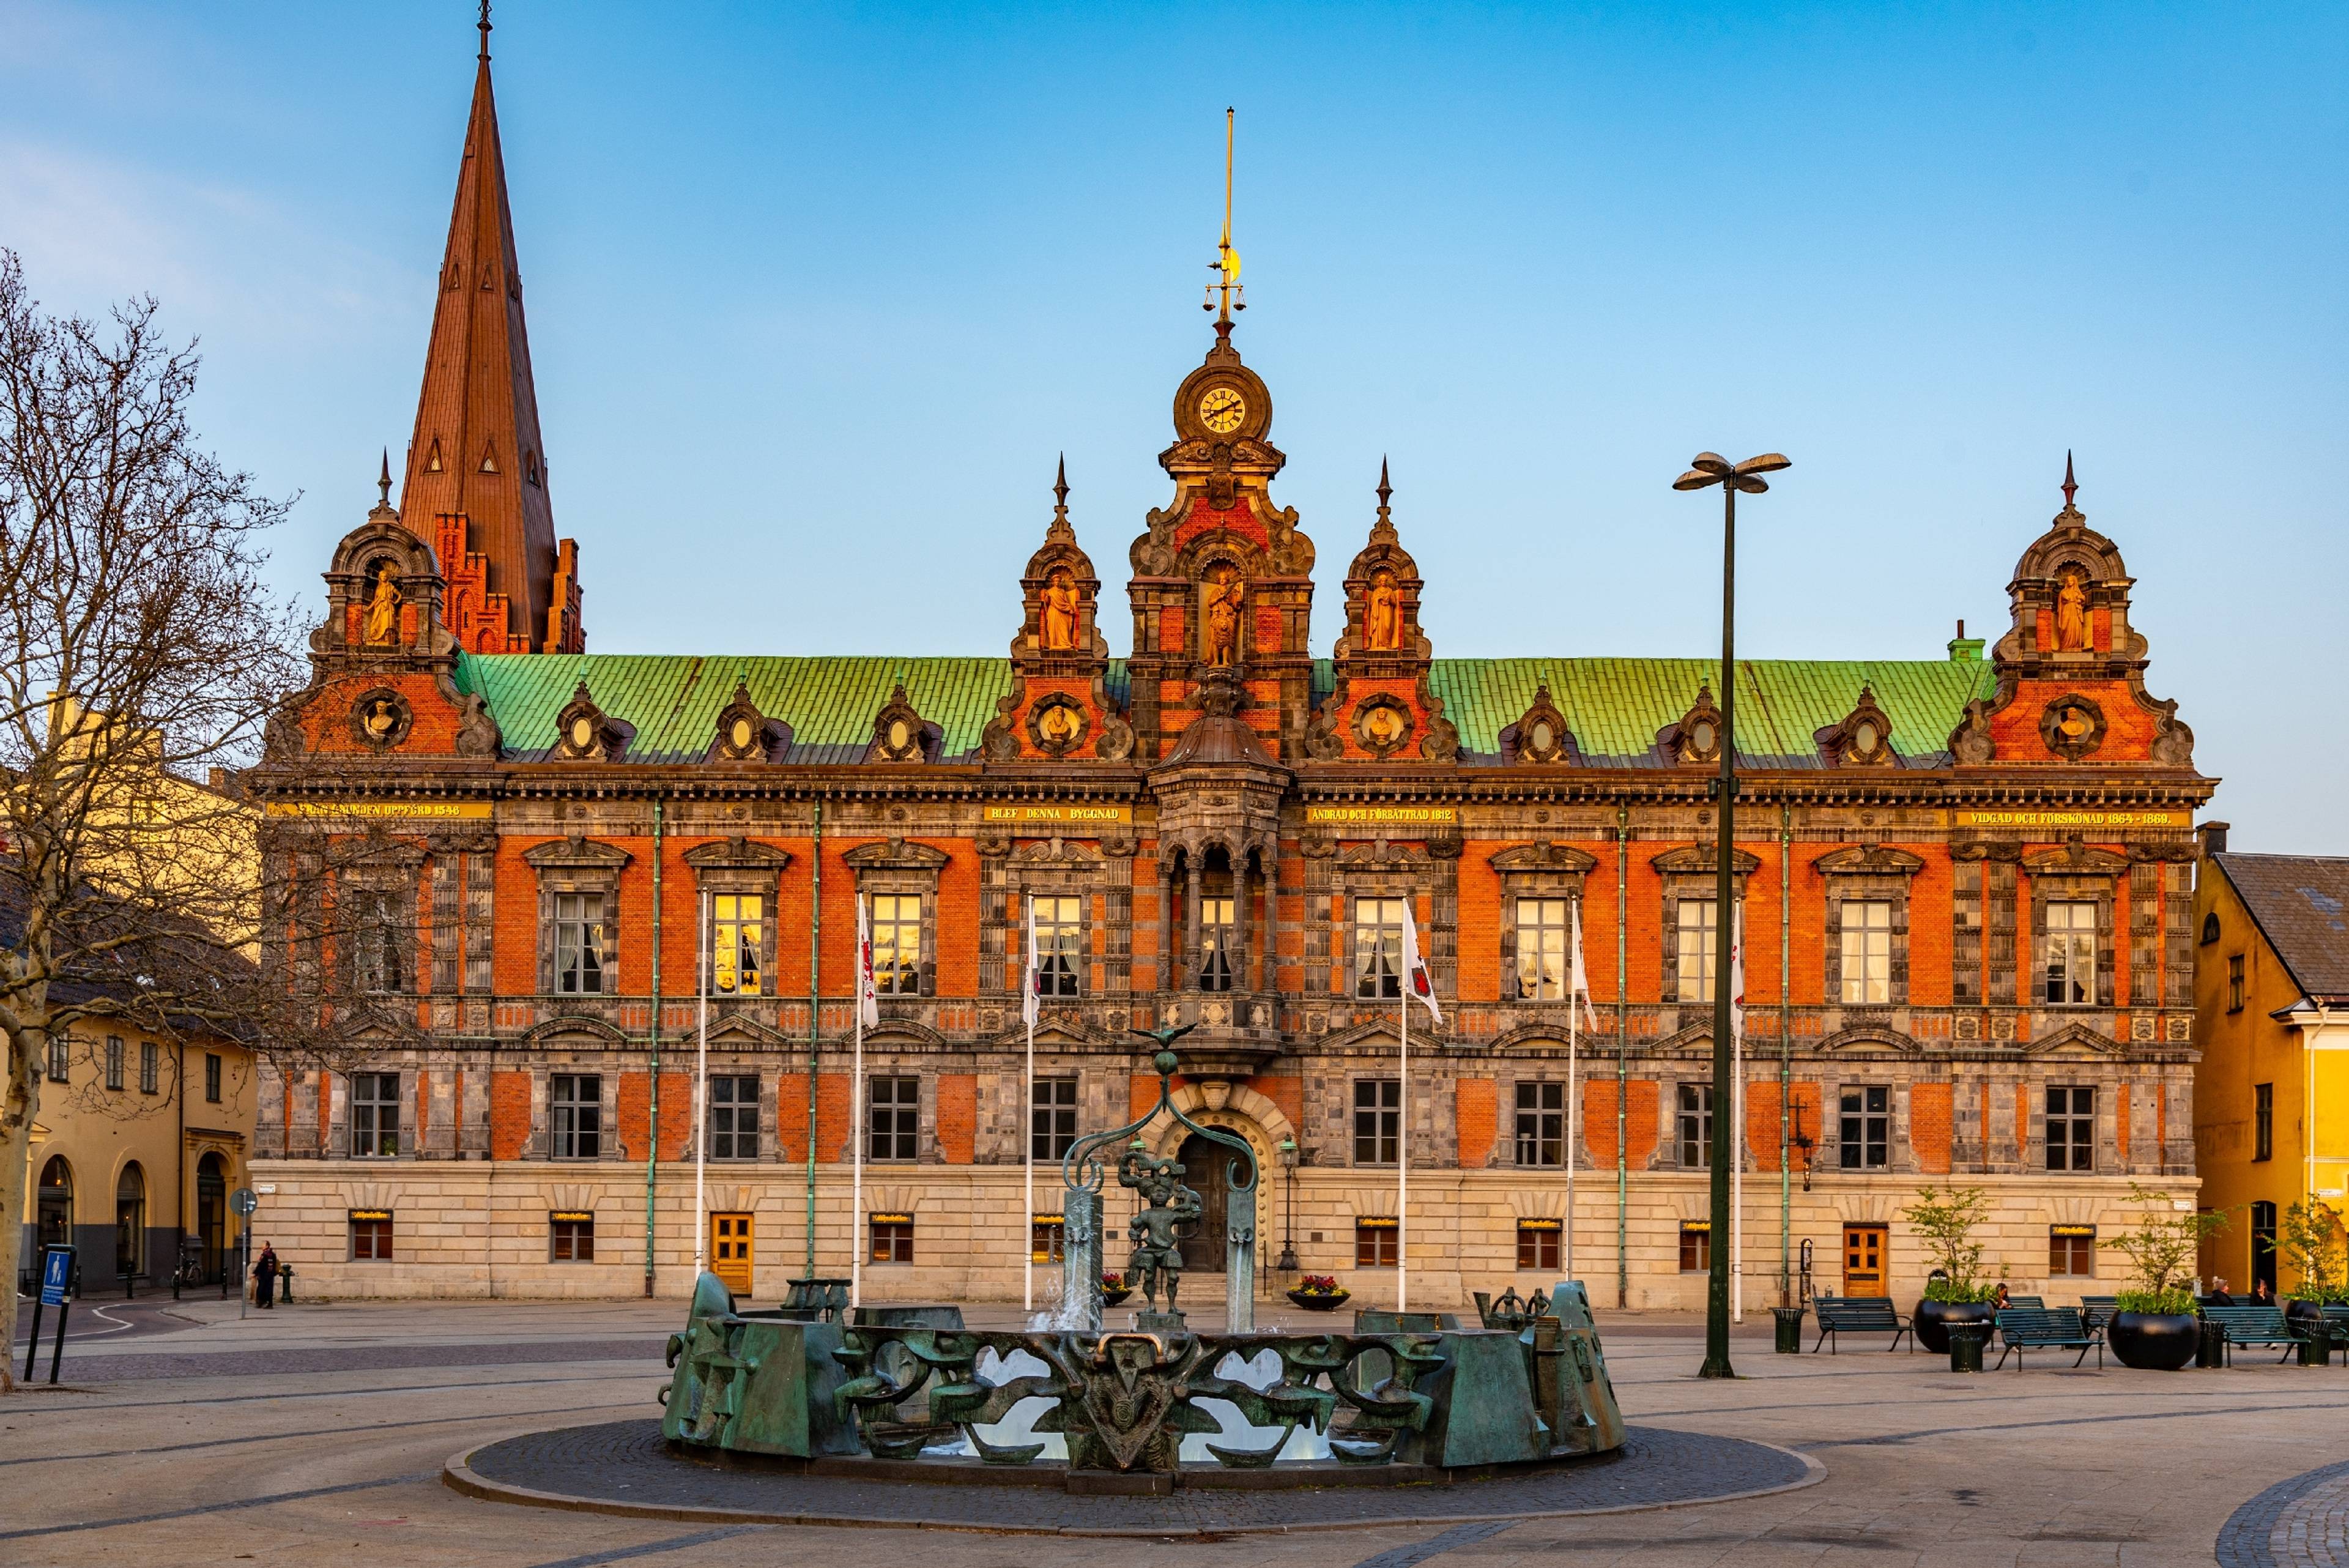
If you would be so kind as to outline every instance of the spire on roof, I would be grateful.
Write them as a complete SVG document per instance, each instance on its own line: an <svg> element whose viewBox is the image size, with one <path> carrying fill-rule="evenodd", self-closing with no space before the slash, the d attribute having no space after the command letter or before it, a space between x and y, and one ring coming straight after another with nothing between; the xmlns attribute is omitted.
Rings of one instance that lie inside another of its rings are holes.
<svg viewBox="0 0 2349 1568"><path fill-rule="evenodd" d="M391 484L387 447L383 450L378 482L378 502L369 514L371 517L397 515L390 506L388 499Z"/></svg>
<svg viewBox="0 0 2349 1568"><path fill-rule="evenodd" d="M488 49L489 8L482 5L474 87L403 487L400 513L408 528L441 550L440 517L462 514L471 525L457 545L487 564L481 602L502 595L510 622L504 632L523 649L540 650L552 636L550 609L557 611L557 554Z"/></svg>
<svg viewBox="0 0 2349 1568"><path fill-rule="evenodd" d="M2067 449L2065 477L2061 488L2066 498L2066 510L2074 509L2075 493L2078 487L2075 476L2073 452Z"/></svg>

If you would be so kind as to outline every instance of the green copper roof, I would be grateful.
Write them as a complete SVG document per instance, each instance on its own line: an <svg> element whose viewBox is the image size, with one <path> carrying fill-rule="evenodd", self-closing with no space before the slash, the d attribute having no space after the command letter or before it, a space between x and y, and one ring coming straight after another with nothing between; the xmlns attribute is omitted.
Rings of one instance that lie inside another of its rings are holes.
<svg viewBox="0 0 2349 1568"><path fill-rule="evenodd" d="M635 727L624 758L646 763L696 761L708 754L719 713L740 681L761 711L791 726L790 763L854 763L863 757L878 714L901 680L915 709L943 730L942 756L968 759L1013 680L1003 658L468 655L460 659L456 684L486 699L511 757L531 761L553 751L557 716L582 680L605 713ZM1582 658L1434 660L1429 678L1473 763L1497 759L1500 731L1521 717L1544 682L1592 766L1663 766L1655 736L1682 717L1719 666L1711 659ZM1895 750L1914 764L1939 765L1966 702L1994 689L1992 667L1978 660L1758 660L1740 662L1736 724L1742 763L1756 767L1822 766L1816 737L1851 711L1865 683L1893 722ZM1112 660L1106 684L1113 701L1123 701L1129 682L1123 660ZM1316 663L1313 690L1318 702L1335 684L1327 660Z"/></svg>

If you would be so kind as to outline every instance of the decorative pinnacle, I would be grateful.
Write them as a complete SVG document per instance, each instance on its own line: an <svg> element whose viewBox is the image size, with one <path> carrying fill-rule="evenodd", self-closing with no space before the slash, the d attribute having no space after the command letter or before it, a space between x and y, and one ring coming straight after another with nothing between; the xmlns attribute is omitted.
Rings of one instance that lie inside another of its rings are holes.
<svg viewBox="0 0 2349 1568"><path fill-rule="evenodd" d="M1070 488L1066 483L1065 465L1065 454L1061 453L1060 458L1054 490L1056 499L1055 514L1064 516L1066 512L1066 498Z"/></svg>
<svg viewBox="0 0 2349 1568"><path fill-rule="evenodd" d="M379 506L388 509L388 494L392 481L388 472L388 446L383 449L382 462L378 479L379 499Z"/></svg>
<svg viewBox="0 0 2349 1568"><path fill-rule="evenodd" d="M2075 479L2072 452L2067 449L2065 477L2061 488L2065 496L2065 512L2075 511L2075 496L2078 487Z"/></svg>
<svg viewBox="0 0 2349 1568"><path fill-rule="evenodd" d="M489 44L489 36L492 29L491 18L491 0L481 0L478 26L481 36L478 59L485 63L490 59Z"/></svg>
<svg viewBox="0 0 2349 1568"><path fill-rule="evenodd" d="M1234 311L1246 309L1243 286L1237 282L1241 272L1241 257L1232 243L1233 171L1236 109L1226 107L1226 210L1216 260L1209 264L1211 271L1217 273L1217 281L1206 286L1209 297L1203 303L1203 309L1218 311L1216 327L1220 338L1227 336Z"/></svg>
<svg viewBox="0 0 2349 1568"><path fill-rule="evenodd" d="M1388 459L1382 454L1381 478L1376 492L1380 499L1379 514L1381 520L1386 519L1390 512L1389 500L1393 491L1389 480Z"/></svg>

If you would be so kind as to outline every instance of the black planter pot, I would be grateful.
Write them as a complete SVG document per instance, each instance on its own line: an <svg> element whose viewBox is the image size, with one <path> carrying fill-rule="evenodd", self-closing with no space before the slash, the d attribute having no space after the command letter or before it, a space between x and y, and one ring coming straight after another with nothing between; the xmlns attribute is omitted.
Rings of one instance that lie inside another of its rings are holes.
<svg viewBox="0 0 2349 1568"><path fill-rule="evenodd" d="M1913 1333L1918 1343L1929 1351L1938 1355L1947 1355L1951 1349L1947 1328L1951 1323L1992 1324L1995 1318L1995 1308L1989 1303L1947 1303L1928 1299L1920 1302L1912 1315Z"/></svg>
<svg viewBox="0 0 2349 1568"><path fill-rule="evenodd" d="M2144 1370L2177 1370L2194 1361L2199 1340L2199 1320L2191 1314L2169 1314L2116 1312L2108 1322L2105 1339L2116 1356L2124 1366Z"/></svg>

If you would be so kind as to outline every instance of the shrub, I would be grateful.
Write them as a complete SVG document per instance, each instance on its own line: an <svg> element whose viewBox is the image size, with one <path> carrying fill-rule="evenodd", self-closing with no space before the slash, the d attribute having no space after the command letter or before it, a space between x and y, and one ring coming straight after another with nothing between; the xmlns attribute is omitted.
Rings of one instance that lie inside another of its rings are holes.
<svg viewBox="0 0 2349 1568"><path fill-rule="evenodd" d="M2111 1243L2132 1261L2140 1288L2119 1295L2120 1310L2141 1312L2189 1312L2192 1310L2191 1271L2202 1242L2228 1226L2227 1211L2178 1211L2168 1192L2131 1182L2131 1201L2138 1205L2145 1215L2137 1230L2115 1235ZM2131 1306L2127 1302L2147 1297L2166 1303L2182 1302L2184 1305Z"/></svg>
<svg viewBox="0 0 2349 1568"><path fill-rule="evenodd" d="M1979 1277L1983 1246L1971 1238L1972 1231L1982 1220L1988 1204L1984 1188L1945 1188L1938 1197L1930 1186L1920 1189L1917 1200L1901 1211L1923 1240L1928 1256L1945 1277L1928 1282L1926 1300L1947 1303L1971 1303L1991 1300L1996 1287Z"/></svg>
<svg viewBox="0 0 2349 1568"><path fill-rule="evenodd" d="M2341 1241L2343 1222L2337 1210L2319 1199L2304 1198L2282 1211L2276 1249L2292 1265L2298 1280L2294 1293L2305 1300L2328 1303L2349 1301L2349 1278L2344 1278L2344 1250Z"/></svg>

